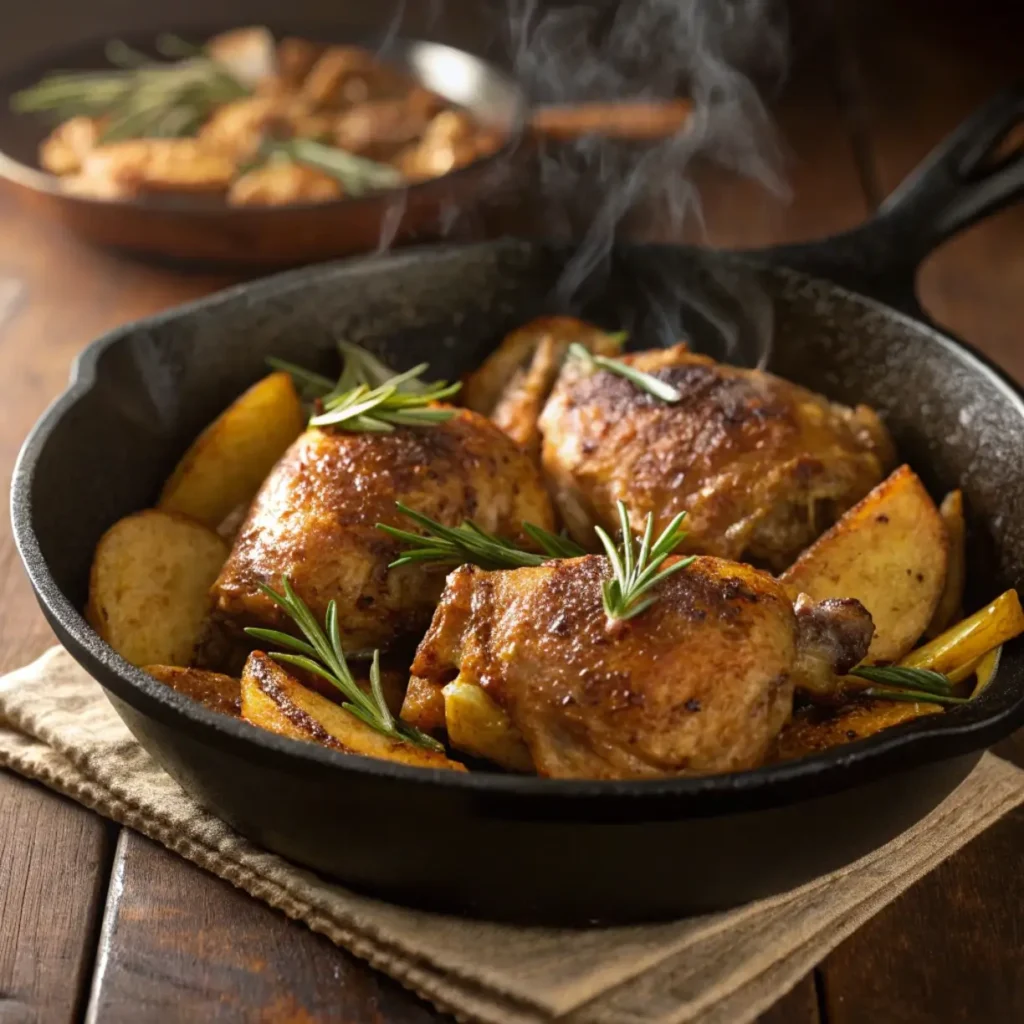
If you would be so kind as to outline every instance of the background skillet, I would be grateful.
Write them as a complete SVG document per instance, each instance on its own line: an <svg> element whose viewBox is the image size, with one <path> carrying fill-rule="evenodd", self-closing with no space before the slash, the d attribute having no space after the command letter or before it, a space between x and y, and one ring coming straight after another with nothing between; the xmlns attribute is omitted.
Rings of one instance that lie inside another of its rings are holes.
<svg viewBox="0 0 1024 1024"><path fill-rule="evenodd" d="M571 783L482 775L456 779L353 759L262 734L199 709L123 662L88 629L78 612L93 542L113 519L150 501L160 480L195 431L262 370L262 355L273 350L296 359L326 355L334 331L358 341L384 337L403 365L427 350L442 375L472 363L510 327L543 309L565 252L511 241L464 249L422 250L363 265L323 267L240 288L116 332L94 345L78 364L76 383L47 413L27 443L16 473L13 504L17 540L48 617L69 649L99 678L134 732L182 784L253 838L291 857L390 898L482 914L532 920L643 919L732 904L793 885L851 859L884 841L927 812L966 775L983 749L1024 721L1024 645L1009 645L998 681L980 702L806 761L732 776L647 783ZM1024 493L1013 456L1024 436L1024 402L1014 386L963 345L884 306L776 266L780 253L759 254L761 282L774 299L779 339L772 368L840 399L869 401L886 412L902 452L936 488L961 483L973 515L973 605L1024 574L1024 538L1015 521ZM904 231L908 266L933 241L1014 198L1024 163L1019 157L984 172L964 154L987 152L1020 117L1020 95L999 99L960 134L880 221L835 243L781 252L807 268L841 254L843 272L882 270L880 255L902 253L890 243ZM693 281L712 268L742 269L745 263L672 247L621 248L614 254L610 288L585 314L612 324L640 301L636 281L651 272ZM656 343L654 336L641 318L635 329L637 344ZM915 216L923 205L943 213L941 222Z"/></svg>

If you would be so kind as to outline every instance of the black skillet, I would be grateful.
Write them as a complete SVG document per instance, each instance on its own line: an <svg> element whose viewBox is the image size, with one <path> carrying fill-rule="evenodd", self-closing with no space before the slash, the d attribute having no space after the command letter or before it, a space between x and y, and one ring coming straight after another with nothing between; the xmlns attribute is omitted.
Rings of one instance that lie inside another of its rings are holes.
<svg viewBox="0 0 1024 1024"><path fill-rule="evenodd" d="M470 914L548 923L655 919L733 905L792 887L868 852L922 818L964 779L987 747L1024 723L1024 641L1008 644L996 682L977 701L802 761L732 775L645 782L568 782L482 773L461 776L351 757L271 735L201 708L129 665L96 636L81 616L91 555L100 533L118 518L152 502L166 473L198 430L263 371L269 353L326 367L335 336L368 343L402 367L426 357L440 375L455 375L476 364L507 330L551 306L551 287L569 255L564 249L508 240L475 246L423 249L372 261L316 267L242 287L120 329L96 342L78 360L69 390L46 413L24 446L15 474L12 504L16 540L45 613L68 650L99 680L130 729L182 786L256 842L365 891L398 901ZM679 301L663 288L668 281L694 295L736 276L763 289L776 320L772 369L841 401L866 401L883 412L904 457L922 473L934 494L963 486L970 512L970 608L1024 578L1024 478L1017 468L1024 435L1024 399L1016 385L967 346L891 306L913 307L912 271L931 246L1015 198L1024 190L1024 156L991 156L1024 110L1020 91L997 98L947 141L864 228L822 243L737 257L673 247L616 246L604 284L576 311L611 326L629 319L639 346L668 341L650 300ZM808 274L817 272L889 301L889 306ZM716 336L702 320L696 338L714 352Z"/></svg>

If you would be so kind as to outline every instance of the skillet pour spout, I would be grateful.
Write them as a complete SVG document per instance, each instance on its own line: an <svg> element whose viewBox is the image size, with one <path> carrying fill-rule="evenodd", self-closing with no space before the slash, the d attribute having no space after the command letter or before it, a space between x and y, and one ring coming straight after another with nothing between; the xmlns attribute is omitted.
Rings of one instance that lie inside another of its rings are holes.
<svg viewBox="0 0 1024 1024"><path fill-rule="evenodd" d="M998 676L979 699L814 757L743 773L639 782L571 782L485 773L447 773L355 757L272 735L206 710L126 663L94 633L82 617L92 551L100 535L118 518L151 504L163 479L198 430L261 374L269 354L312 367L326 366L334 338L345 337L405 366L426 358L439 376L453 379L476 366L510 328L551 308L552 287L572 254L566 249L512 239L474 246L421 249L362 263L322 265L237 288L119 329L94 343L79 359L71 385L39 422L21 452L13 483L12 512L17 543L41 605L63 644L101 684L136 738L186 790L252 840L359 890L401 902L483 917L550 924L655 920L723 908L783 891L850 862L894 837L932 810L965 778L985 748L1024 723L1024 643L1007 644ZM843 278L846 255L911 216L897 200L879 220L841 244L730 257L670 246L618 247L605 293L574 311L613 329L622 310L636 315L638 347L661 342L623 268L649 263L663 276L684 278L712 264L724 274L753 275L772 307L775 339L769 369L843 403L865 402L880 410L903 457L917 467L932 491L961 487L970 513L968 603L975 607L1024 578L1023 478L1016 468L1024 431L1024 399L1016 385L966 345L887 305L786 265L788 259L811 271L816 251L826 272ZM937 208L962 211L960 222L1010 199L1021 162L987 179L988 198L939 203ZM988 117L981 138L995 135Z"/></svg>

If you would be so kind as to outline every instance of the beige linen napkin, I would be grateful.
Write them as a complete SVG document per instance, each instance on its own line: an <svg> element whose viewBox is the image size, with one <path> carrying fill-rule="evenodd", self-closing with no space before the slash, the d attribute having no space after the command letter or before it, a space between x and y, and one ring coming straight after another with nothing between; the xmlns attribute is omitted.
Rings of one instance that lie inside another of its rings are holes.
<svg viewBox="0 0 1024 1024"><path fill-rule="evenodd" d="M133 828L288 914L378 967L441 1008L463 1019L498 1024L521 1024L556 1020L573 1024L746 1024L784 994L823 956L903 890L1024 799L1024 772L988 754L967 780L925 820L884 847L847 868L786 894L724 913L659 925L579 931L501 926L415 911L356 895L251 844L197 804L158 768L125 728L97 685L62 649L55 648L28 667L0 679L0 764L36 779L108 817Z"/></svg>

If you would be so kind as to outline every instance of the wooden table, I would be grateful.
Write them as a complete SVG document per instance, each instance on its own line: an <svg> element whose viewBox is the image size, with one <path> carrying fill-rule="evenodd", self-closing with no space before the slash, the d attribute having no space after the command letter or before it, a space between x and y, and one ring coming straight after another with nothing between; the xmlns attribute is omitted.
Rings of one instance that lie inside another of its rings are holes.
<svg viewBox="0 0 1024 1024"><path fill-rule="evenodd" d="M0 1024L151 1021L374 1022L393 1024L436 1019L426 1005L316 935L128 830L119 829L37 785L0 772ZM740 184L714 182L705 200L713 243L752 245L814 237L856 224L967 111L1020 72L1023 19L1013 3L978 0L972 5L906 0L899 5L838 3L828 16L828 31L816 34L775 110L789 151L794 200L788 207ZM900 898L841 946L761 1020L778 1024L921 1022L1007 1022L1024 1020L1024 809L1008 816ZM21 211L4 195L0 197L0 409L0 478L6 483L24 433L65 382L71 358L93 337L113 326L223 286L229 278L166 272L92 251ZM920 291L928 310L1024 380L1024 208L1018 207L949 244L927 264ZM0 535L0 671L23 665L54 641L32 599L5 522ZM1000 751L1024 763L1024 741L1019 736Z"/></svg>

